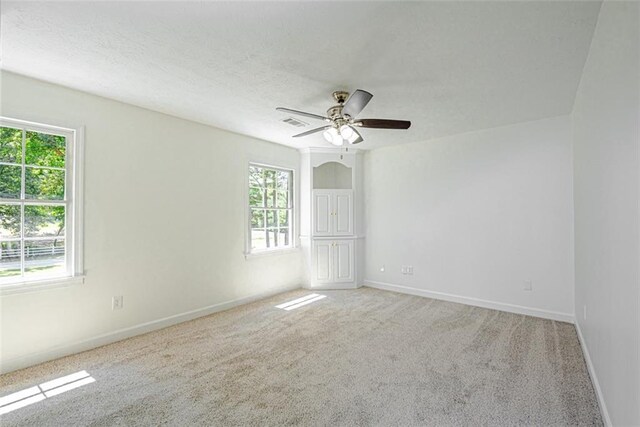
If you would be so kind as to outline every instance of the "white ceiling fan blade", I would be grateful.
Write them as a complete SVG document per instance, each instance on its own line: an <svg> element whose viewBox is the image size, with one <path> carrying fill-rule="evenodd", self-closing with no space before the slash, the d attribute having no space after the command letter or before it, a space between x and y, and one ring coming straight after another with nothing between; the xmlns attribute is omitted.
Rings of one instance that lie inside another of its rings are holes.
<svg viewBox="0 0 640 427"><path fill-rule="evenodd" d="M316 119L326 121L330 121L330 119L326 117L311 113L309 113L297 110L290 109L282 107L277 107L276 110L281 112L285 112L298 115Z"/></svg>
<svg viewBox="0 0 640 427"><path fill-rule="evenodd" d="M342 113L351 117L352 118L358 115L366 106L369 103L373 96L372 94L366 91L358 89L349 97L345 103L343 108Z"/></svg>
<svg viewBox="0 0 640 427"><path fill-rule="evenodd" d="M298 134L291 136L295 138L297 137L301 137L305 136L322 131L328 128L330 128L333 126L331 125L327 125L322 127L313 129L299 134Z"/></svg>

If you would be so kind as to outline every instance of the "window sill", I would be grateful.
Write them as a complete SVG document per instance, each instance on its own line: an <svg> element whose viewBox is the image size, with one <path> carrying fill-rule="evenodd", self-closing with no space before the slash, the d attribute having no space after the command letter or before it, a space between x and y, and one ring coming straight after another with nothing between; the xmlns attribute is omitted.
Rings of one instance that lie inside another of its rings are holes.
<svg viewBox="0 0 640 427"><path fill-rule="evenodd" d="M85 275L77 275L79 276L67 277L51 278L39 280L30 280L0 285L0 296L22 293L25 293L58 288L81 284L84 284Z"/></svg>
<svg viewBox="0 0 640 427"><path fill-rule="evenodd" d="M257 252L249 253L245 253L245 259L248 260L254 258L260 258L268 256L280 255L284 255L299 252L301 248L295 247L280 249L266 250Z"/></svg>

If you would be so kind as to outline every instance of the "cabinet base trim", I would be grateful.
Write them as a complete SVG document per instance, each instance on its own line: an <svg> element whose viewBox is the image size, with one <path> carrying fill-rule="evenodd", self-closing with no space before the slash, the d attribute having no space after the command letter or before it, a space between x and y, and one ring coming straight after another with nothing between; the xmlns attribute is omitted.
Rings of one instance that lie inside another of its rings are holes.
<svg viewBox="0 0 640 427"><path fill-rule="evenodd" d="M307 285L303 288L313 290L341 290L356 289L362 286L354 283L331 283L327 284Z"/></svg>

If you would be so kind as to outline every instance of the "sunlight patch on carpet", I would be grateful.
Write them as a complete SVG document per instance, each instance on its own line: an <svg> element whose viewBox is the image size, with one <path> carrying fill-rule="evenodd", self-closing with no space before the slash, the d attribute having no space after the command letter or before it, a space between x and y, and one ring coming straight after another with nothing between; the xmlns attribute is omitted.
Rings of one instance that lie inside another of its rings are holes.
<svg viewBox="0 0 640 427"><path fill-rule="evenodd" d="M276 308L282 309L288 311L295 309L314 302L322 299L326 297L326 295L322 295L313 293L303 297L292 300L276 306Z"/></svg>
<svg viewBox="0 0 640 427"><path fill-rule="evenodd" d="M55 379L8 395L0 398L0 415L5 414L62 393L95 382L95 379L84 370Z"/></svg>

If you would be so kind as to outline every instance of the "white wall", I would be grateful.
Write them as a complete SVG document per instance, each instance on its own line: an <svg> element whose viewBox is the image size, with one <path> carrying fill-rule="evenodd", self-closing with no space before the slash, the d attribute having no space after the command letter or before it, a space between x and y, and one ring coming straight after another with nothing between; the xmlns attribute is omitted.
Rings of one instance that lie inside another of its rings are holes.
<svg viewBox="0 0 640 427"><path fill-rule="evenodd" d="M636 2L604 1L575 103L573 115L574 142L575 234L575 303L577 320L608 414L613 425L640 425L640 334L639 217L639 187L640 56L640 5ZM586 319L583 309L587 306Z"/></svg>
<svg viewBox="0 0 640 427"><path fill-rule="evenodd" d="M378 286L399 285L414 293L444 297L465 302L566 320L571 320L573 314L572 165L570 117L566 116L480 131L424 142L378 149L367 153L365 161L366 211L366 282ZM401 265L413 265L414 275L401 275ZM524 281L532 281L532 291L524 291Z"/></svg>
<svg viewBox="0 0 640 427"><path fill-rule="evenodd" d="M0 297L1 364L4 371L60 354L82 341L147 322L229 301L298 286L302 280L301 253L244 259L246 174L248 159L299 168L299 153L295 150L9 73L2 73L1 114L10 117L68 127L86 126L85 155L85 254L86 284L64 288ZM112 312L110 299L115 295L124 295L124 310Z"/></svg>

